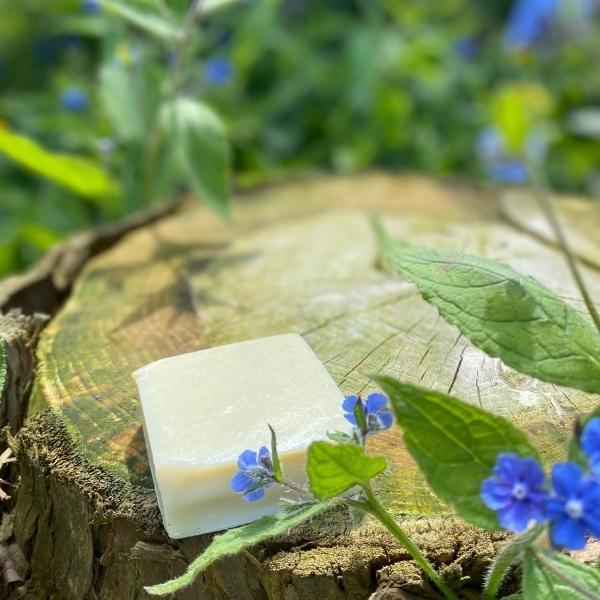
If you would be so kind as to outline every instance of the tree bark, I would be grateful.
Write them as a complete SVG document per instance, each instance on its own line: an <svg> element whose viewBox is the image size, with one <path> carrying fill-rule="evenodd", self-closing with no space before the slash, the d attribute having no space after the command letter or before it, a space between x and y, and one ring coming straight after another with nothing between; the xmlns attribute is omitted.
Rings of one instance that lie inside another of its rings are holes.
<svg viewBox="0 0 600 600"><path fill-rule="evenodd" d="M77 267L73 290L41 336L37 353L39 364L27 424L13 443L22 472L15 517L16 536L31 564L33 589L39 598L144 599L143 586L162 581L182 571L211 538L168 539L161 525L147 462L138 399L130 373L143 364L170 355L230 342L292 331L303 334L345 394L369 391L371 373L384 373L455 395L509 418L524 428L549 461L562 455L575 416L593 409L598 399L584 393L532 380L480 352L447 323L401 278L380 270L367 215L376 210L394 235L411 242L458 249L507 262L522 272L535 276L583 312L583 307L559 251L521 223L518 228L503 218L500 194L466 183L442 183L419 177L374 175L309 180L266 188L238 201L234 223L224 223L202 207L187 207L119 237L109 250ZM378 588L377 597L437 597L401 548L371 520L353 529L346 515L340 513L219 563L175 598L240 599L366 598ZM464 597L477 597L483 571L506 536L478 531L449 516L449 509L431 494L404 447L400 432L395 429L373 439L370 450L387 456L393 471L377 484L380 497ZM589 203L571 201L567 210L571 229L577 230L577 218L587 223L581 232L597 231L600 219ZM600 293L600 273L589 259L584 272L593 295ZM589 244L576 247L588 258Z"/></svg>

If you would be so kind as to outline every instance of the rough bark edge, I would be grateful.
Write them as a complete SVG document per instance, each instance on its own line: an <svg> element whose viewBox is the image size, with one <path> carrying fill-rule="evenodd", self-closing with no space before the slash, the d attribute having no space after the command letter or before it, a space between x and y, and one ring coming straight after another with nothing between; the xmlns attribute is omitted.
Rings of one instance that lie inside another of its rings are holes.
<svg viewBox="0 0 600 600"><path fill-rule="evenodd" d="M26 314L31 315L38 312L53 316L67 297L77 277L88 260L111 247L129 232L157 221L179 210L187 202L184 197L164 203L157 204L114 223L86 231L76 235L66 242L51 249L25 273L7 278L0 283L0 311L7 311L13 308L20 309Z"/></svg>
<svg viewBox="0 0 600 600"><path fill-rule="evenodd" d="M145 597L141 586L160 582L180 573L208 542L210 535L171 541L165 534L152 490L132 485L89 463L76 454L59 419L49 410L30 421L11 444L19 459L22 478L15 515L15 528L19 545L32 562L33 586L40 598L80 599L87 598L136 599ZM377 589L391 593L413 593L432 598L437 597L405 552L377 525L369 523L358 530L351 530L348 519L333 515L320 524L317 538L313 525L217 563L193 586L175 598L253 599L365 598ZM506 536L477 530L454 518L405 519L405 527L450 580L477 590L489 562Z"/></svg>

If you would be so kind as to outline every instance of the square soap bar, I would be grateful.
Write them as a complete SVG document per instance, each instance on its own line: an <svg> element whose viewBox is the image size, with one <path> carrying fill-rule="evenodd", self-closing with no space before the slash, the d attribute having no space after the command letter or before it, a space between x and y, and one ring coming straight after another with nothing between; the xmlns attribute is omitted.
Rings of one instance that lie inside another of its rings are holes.
<svg viewBox="0 0 600 600"><path fill-rule="evenodd" d="M321 362L300 335L287 334L216 347L163 359L142 367L134 373L142 405L146 443L159 505L167 533L173 538L180 538L237 526L278 511L282 488L276 485L269 487L262 502L250 503L230 490L230 480L237 470L237 458L244 449L258 450L261 445L270 446L270 434L267 423L271 424L277 433L279 455L287 478L302 483L306 483L305 460L307 446L316 439L323 439L329 430L350 431L341 409L343 396Z"/></svg>

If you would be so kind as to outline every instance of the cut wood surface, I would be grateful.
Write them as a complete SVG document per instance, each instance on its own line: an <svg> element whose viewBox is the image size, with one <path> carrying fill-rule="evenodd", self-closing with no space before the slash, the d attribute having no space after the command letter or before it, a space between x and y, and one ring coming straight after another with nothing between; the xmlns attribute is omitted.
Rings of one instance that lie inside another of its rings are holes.
<svg viewBox="0 0 600 600"><path fill-rule="evenodd" d="M599 398L530 379L477 350L401 277L381 270L367 216L376 210L393 236L424 245L452 248L506 262L524 274L533 275L583 313L584 308L563 259L548 237L529 221L539 219L528 199L523 218L512 200L509 220L499 194L467 183L441 183L416 176L369 175L308 180L269 187L239 199L233 224L226 224L202 207L190 207L131 233L84 267L66 304L42 334L38 349L39 366L28 424L16 444L23 472L14 530L31 560L34 583L41 598L143 598L142 587L177 574L207 541L207 536L180 541L168 540L160 525L142 432L140 407L131 373L144 364L166 356L247 339L290 332L303 334L344 393L369 392L371 373L386 374L446 392L504 416L523 427L548 461L562 456L575 417L594 408ZM377 588L428 590L402 550L370 522L351 532L340 518L319 537L316 526L214 566L197 585L177 598L366 598ZM449 510L429 492L406 450L397 428L372 439L370 450L386 455L393 469L378 484L385 504L413 530L433 560L444 566L448 578L462 582L464 595L477 589L483 569L503 537L476 532L447 516ZM569 233L583 232L588 242L578 244L592 297L600 297L600 275L593 246L600 219L596 204L569 200Z"/></svg>

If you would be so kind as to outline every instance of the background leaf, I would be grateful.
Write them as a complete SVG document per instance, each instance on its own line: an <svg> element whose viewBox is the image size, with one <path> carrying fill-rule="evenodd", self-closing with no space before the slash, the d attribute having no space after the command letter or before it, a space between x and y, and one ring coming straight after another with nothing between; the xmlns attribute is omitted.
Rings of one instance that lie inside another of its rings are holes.
<svg viewBox="0 0 600 600"><path fill-rule="evenodd" d="M118 186L104 170L95 162L86 158L64 154L55 154L48 151L34 141L24 136L11 132L7 129L0 127L0 151L22 166L59 184L87 198L99 198L116 194L118 190Z"/></svg>
<svg viewBox="0 0 600 600"><path fill-rule="evenodd" d="M132 25L141 29L157 37L168 40L174 40L178 38L179 34L179 29L173 24L166 20L161 16L146 9L129 4L123 3L117 0L102 0L102 4L108 11L122 18Z"/></svg>
<svg viewBox="0 0 600 600"><path fill-rule="evenodd" d="M473 343L491 356L500 358L511 367L539 379L593 393L600 393L600 337L578 312L534 279L521 275L505 264L449 250L436 250L393 241L379 228L377 234L384 260L407 280L416 284L424 299L435 305L446 320L455 325Z"/></svg>
<svg viewBox="0 0 600 600"><path fill-rule="evenodd" d="M163 116L165 127L170 134L171 140L176 146L179 163L190 181L197 195L214 209L226 217L229 213L229 198L228 181L229 151L223 124L217 115L208 107L189 98L180 97L167 104L164 109Z"/></svg>
<svg viewBox="0 0 600 600"><path fill-rule="evenodd" d="M368 481L385 470L387 466L386 458L379 456L368 456L361 446L349 444L332 445L326 442L314 442L309 446L307 460L307 472L311 491L317 498L326 499L333 498L343 493L352 487Z"/></svg>
<svg viewBox="0 0 600 600"><path fill-rule="evenodd" d="M539 555L553 567L550 569L537 559L534 554L530 554L524 564L522 589L524 600L581 600L587 598L566 581L552 571L559 571L576 584L590 591L588 598L598 598L598 590L600 590L600 570L582 563L566 555L555 552L545 551L538 551Z"/></svg>
<svg viewBox="0 0 600 600"><path fill-rule="evenodd" d="M522 432L505 419L487 412L444 394L421 388L386 377L379 376L373 378L388 396L394 410L398 425L403 428L406 445L434 492L453 507L458 514L471 523L489 530L499 529L495 513L486 507L480 496L480 488L483 481L490 476L498 454L502 452L513 452L520 456L538 456L536 451Z"/></svg>
<svg viewBox="0 0 600 600"><path fill-rule="evenodd" d="M154 595L164 595L172 593L186 586L190 585L201 572L214 562L225 556L234 554L269 538L284 534L291 528L314 516L331 504L327 502L321 502L316 504L304 505L281 512L274 516L264 517L248 525L230 530L214 537L207 549L190 564L184 575L165 583L145 588L148 593Z"/></svg>

